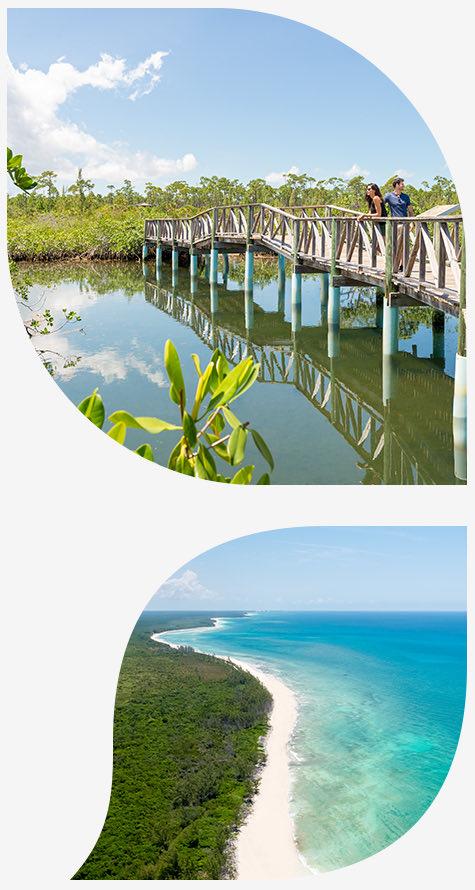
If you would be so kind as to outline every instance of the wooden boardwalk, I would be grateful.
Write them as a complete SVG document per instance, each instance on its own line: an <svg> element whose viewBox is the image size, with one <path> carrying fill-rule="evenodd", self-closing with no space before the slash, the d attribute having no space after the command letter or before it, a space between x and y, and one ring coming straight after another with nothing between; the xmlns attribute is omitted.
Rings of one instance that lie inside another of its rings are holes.
<svg viewBox="0 0 475 890"><path fill-rule="evenodd" d="M387 299L397 305L411 305L413 301L434 307L458 317L460 299L463 222L461 215L435 219L430 217L392 218L378 222L371 219L358 219L360 212L330 205L281 209L262 204L213 207L190 218L174 219L150 219L145 222L145 245L194 254L206 254L213 250L221 253L268 252L284 257L291 262L294 273L330 272L332 286L367 285L384 288Z"/></svg>

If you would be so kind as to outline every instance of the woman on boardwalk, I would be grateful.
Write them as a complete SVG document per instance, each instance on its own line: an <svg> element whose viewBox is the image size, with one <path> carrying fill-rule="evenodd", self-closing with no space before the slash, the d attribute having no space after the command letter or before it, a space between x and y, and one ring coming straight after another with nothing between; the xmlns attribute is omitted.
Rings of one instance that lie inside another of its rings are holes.
<svg viewBox="0 0 475 890"><path fill-rule="evenodd" d="M370 218L372 217L383 218L387 217L387 212L380 189L376 183L370 183L367 187L365 197L368 207L369 213L361 215L358 219ZM385 226L381 223L376 223L383 237L385 233Z"/></svg>

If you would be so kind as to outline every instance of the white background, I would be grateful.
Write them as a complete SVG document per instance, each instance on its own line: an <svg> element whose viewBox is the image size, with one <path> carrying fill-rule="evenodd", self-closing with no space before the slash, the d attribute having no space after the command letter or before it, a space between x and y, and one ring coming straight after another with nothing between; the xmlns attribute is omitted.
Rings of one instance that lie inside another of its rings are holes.
<svg viewBox="0 0 475 890"><path fill-rule="evenodd" d="M2 568L4 616L2 643L4 693L2 697L6 816L2 873L7 886L62 890L93 847L106 815L111 775L112 723L115 687L125 645L139 613L163 580L200 552L239 535L290 525L453 524L470 526L468 504L472 488L292 487L229 488L178 476L138 458L102 434L81 416L42 367L25 337L9 283L3 236L0 312L2 402ZM469 5L458 0L386 3L375 0L340 0L336 3L260 3L251 8L293 17L338 38L378 65L405 93L424 118L443 151L461 197L467 233L470 290L474 222L473 145L474 56L472 18ZM466 724L450 776L430 810L410 832L384 852L353 867L324 875L317 883L328 889L472 887L471 847L473 843L472 782L473 715L467 707ZM369 97L350 93L349 101L366 105ZM318 113L318 85L314 112Z"/></svg>

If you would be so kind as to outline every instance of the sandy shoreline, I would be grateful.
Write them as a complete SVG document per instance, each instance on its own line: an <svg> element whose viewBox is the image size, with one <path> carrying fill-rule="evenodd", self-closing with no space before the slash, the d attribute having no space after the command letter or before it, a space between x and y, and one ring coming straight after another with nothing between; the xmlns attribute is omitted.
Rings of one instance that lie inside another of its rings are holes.
<svg viewBox="0 0 475 890"><path fill-rule="evenodd" d="M300 859L294 839L289 805L290 791L290 774L287 747L297 716L296 698L290 689L278 678L238 659L230 658L233 663L256 676L270 692L274 701L270 721L271 727L266 738L266 763L261 775L258 792L254 799L249 813L239 833L235 847L235 860L238 880L251 880L306 877L315 876ZM151 638L175 648L179 648L168 639L175 631L153 634ZM206 653L227 660L227 656Z"/></svg>

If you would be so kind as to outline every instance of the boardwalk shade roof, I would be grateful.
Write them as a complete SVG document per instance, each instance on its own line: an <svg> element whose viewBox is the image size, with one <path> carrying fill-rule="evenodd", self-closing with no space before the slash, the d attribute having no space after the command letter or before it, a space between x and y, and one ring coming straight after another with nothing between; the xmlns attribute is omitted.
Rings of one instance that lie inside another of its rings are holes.
<svg viewBox="0 0 475 890"><path fill-rule="evenodd" d="M443 217L460 212L460 204L455 204L451 205L438 205L425 211L421 214L417 215L415 218L421 217L425 217L438 218Z"/></svg>

